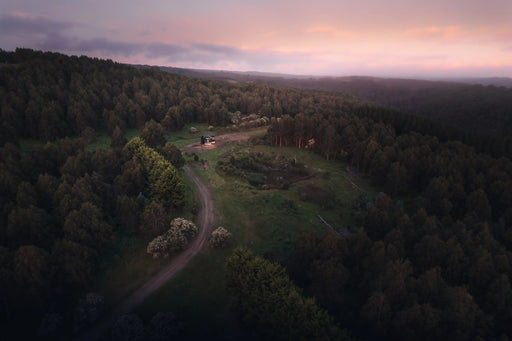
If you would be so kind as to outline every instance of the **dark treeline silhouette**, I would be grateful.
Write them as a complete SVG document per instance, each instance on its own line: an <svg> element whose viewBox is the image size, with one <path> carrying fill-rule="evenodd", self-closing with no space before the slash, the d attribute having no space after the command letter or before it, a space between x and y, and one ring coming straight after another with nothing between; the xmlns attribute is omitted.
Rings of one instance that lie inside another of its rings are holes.
<svg viewBox="0 0 512 341"><path fill-rule="evenodd" d="M318 84L317 88L334 91L342 91L372 102L406 112L449 124L451 126L495 136L512 137L512 88L498 87L492 85L486 86L447 82L438 82L402 79L382 79L366 77L353 77L343 80L334 78L309 81L303 79L298 83L303 87L312 87Z"/></svg>
<svg viewBox="0 0 512 341"><path fill-rule="evenodd" d="M164 133L178 129L188 122L204 122L223 126L229 124L229 112L260 113L273 119L266 138L268 144L306 147L328 159L343 159L387 193L354 202L354 214L362 229L348 237L305 235L298 240L294 254L285 259L291 278L317 299L340 326L365 339L389 338L396 339L504 339L512 337L512 291L510 281L512 273L512 178L511 145L506 139L473 134L422 118L367 103L345 94L251 83L235 84L189 78L152 69L139 69L104 60L19 49L14 52L0 51L0 209L0 322L6 333L23 336L40 331L42 336L54 337L56 321L72 321L76 303L91 287L101 258L108 253L117 236L140 234L150 239L167 227L171 209L161 203L182 204L180 195L168 201L150 182L176 178L172 167L162 168L162 176L150 172L139 158L148 156L162 164L161 158L146 148L153 148L179 169L184 161L176 147L165 143ZM139 156L126 149L125 129L139 129L147 146ZM111 135L111 150L91 152L85 148L99 129ZM38 141L30 151L20 149L26 138Z"/></svg>

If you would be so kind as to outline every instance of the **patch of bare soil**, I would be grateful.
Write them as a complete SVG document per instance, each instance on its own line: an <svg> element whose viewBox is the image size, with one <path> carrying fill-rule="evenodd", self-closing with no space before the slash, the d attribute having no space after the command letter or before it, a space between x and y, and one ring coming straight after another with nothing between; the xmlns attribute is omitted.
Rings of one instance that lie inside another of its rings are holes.
<svg viewBox="0 0 512 341"><path fill-rule="evenodd" d="M188 149L190 148L196 150L209 150L214 149L223 145L230 142L244 141L242 142L248 141L249 137L250 136L239 133L229 133L231 134L226 134L215 137L216 142L212 144L202 144L199 142L191 144L185 146L184 149Z"/></svg>

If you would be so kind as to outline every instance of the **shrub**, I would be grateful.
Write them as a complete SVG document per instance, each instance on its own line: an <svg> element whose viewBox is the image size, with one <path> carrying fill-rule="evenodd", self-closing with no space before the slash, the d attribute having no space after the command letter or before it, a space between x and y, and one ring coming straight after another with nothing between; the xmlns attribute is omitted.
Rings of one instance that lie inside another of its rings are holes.
<svg viewBox="0 0 512 341"><path fill-rule="evenodd" d="M198 230L197 226L190 221L180 218L175 218L171 223L170 229L162 235L155 238L149 243L146 250L148 254L152 254L154 258L166 257L172 253L178 252L185 249L191 239L197 234Z"/></svg>
<svg viewBox="0 0 512 341"><path fill-rule="evenodd" d="M182 218L175 218L171 223L171 227L174 227L178 229L186 238L189 241L194 238L197 234L198 233L198 229L196 225L192 222Z"/></svg>
<svg viewBox="0 0 512 341"><path fill-rule="evenodd" d="M160 235L155 238L148 244L147 249L147 253L152 254L154 259L155 258L159 258L160 256L164 256L168 255L168 243L164 235Z"/></svg>
<svg viewBox="0 0 512 341"><path fill-rule="evenodd" d="M178 252L184 249L185 249L188 244L188 241L184 233L179 229L175 227L171 227L164 235L167 241L168 247L168 252L171 253Z"/></svg>
<svg viewBox="0 0 512 341"><path fill-rule="evenodd" d="M226 246L230 243L232 235L232 234L222 227L219 227L213 231L209 240L210 246L216 248L222 248Z"/></svg>

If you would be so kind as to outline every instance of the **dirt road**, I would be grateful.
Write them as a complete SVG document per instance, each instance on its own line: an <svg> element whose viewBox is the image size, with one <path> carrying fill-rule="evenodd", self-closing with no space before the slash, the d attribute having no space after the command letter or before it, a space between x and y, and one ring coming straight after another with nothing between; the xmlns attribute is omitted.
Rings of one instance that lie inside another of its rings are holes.
<svg viewBox="0 0 512 341"><path fill-rule="evenodd" d="M84 333L76 336L75 340L98 340L102 339L119 316L128 313L132 311L178 272L198 253L202 250L216 219L213 202L210 191L197 175L188 167L188 166L184 166L183 168L188 177L193 181L196 186L199 195L201 206L198 219L199 234L189 246L188 248L171 260L172 261L158 273L147 281L121 301L119 304L113 307L109 315L101 320L100 322ZM212 145L202 145L199 143L190 144L181 149L189 148L209 150L229 142L242 141L247 141L250 137L244 134L232 133L216 137L217 143Z"/></svg>
<svg viewBox="0 0 512 341"><path fill-rule="evenodd" d="M184 166L183 168L188 177L194 182L198 190L201 204L201 208L198 219L199 231L198 235L189 246L189 247L171 261L167 266L128 297L119 308L121 314L132 310L139 305L152 293L158 289L189 262L203 247L208 238L208 233L213 224L214 220L213 202L209 190L201 180L188 166Z"/></svg>
<svg viewBox="0 0 512 341"><path fill-rule="evenodd" d="M215 220L213 201L209 190L201 180L188 166L184 166L183 168L188 177L195 183L200 198L201 208L198 218L199 235L193 241L188 248L178 255L164 268L157 274L146 282L122 301L119 305L114 307L108 317L104 318L100 323L82 335L80 335L76 340L98 340L102 338L113 324L118 316L129 313L157 290L186 265L204 246Z"/></svg>

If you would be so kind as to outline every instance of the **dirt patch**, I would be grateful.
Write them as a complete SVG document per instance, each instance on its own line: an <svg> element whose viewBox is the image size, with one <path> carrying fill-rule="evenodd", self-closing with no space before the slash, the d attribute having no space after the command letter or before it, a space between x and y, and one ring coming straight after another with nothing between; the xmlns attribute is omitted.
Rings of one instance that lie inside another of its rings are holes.
<svg viewBox="0 0 512 341"><path fill-rule="evenodd" d="M212 144L202 144L199 142L187 145L182 148L186 149L192 149L200 151L205 150L209 150L214 149L223 145L230 142L236 142L240 141L245 142L249 140L249 136L244 134L236 133L226 134L218 136L215 136L216 143Z"/></svg>

